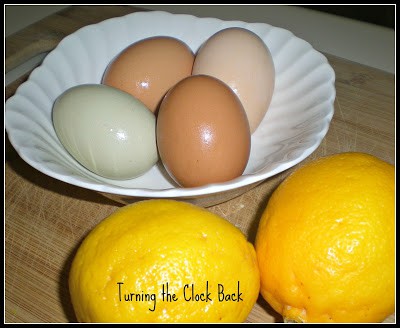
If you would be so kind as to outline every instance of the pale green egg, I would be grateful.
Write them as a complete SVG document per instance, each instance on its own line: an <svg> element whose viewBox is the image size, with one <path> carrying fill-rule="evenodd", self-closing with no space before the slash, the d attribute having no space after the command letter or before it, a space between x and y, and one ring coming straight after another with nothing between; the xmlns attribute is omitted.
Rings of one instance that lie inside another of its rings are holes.
<svg viewBox="0 0 400 328"><path fill-rule="evenodd" d="M68 89L56 99L53 108L52 116L54 128L61 143L71 155L82 165L89 170L105 178L120 180L135 178L147 172L158 160L155 130L156 122L155 115L140 101L128 93L109 86L98 84L83 84Z"/></svg>

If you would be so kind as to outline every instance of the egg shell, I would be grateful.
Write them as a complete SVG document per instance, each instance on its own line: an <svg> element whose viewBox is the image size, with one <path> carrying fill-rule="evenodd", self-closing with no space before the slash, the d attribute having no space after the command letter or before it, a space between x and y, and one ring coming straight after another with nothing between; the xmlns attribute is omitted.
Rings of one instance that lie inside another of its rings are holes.
<svg viewBox="0 0 400 328"><path fill-rule="evenodd" d="M106 85L112 86L129 93L144 103L152 112L156 112L160 102L164 95L171 87L184 78L190 75L193 67L194 58L194 54L190 48L182 41L172 37L162 36L147 38L134 43L127 47L116 56L107 67L103 76L102 83Z"/></svg>
<svg viewBox="0 0 400 328"><path fill-rule="evenodd" d="M275 83L275 70L273 60L270 52L267 46L261 38L253 32L244 28L236 27L221 30L213 35L204 42L198 51L196 55L192 74L205 74L213 76L228 84L237 95L241 101L248 117L251 134L255 131L264 117L269 107L273 94Z"/></svg>
<svg viewBox="0 0 400 328"><path fill-rule="evenodd" d="M76 86L68 89L56 99L53 107L52 116L53 123L57 136L66 149L78 162L89 170L105 178L120 180L135 178L149 170L158 160L158 156L155 132L156 122L155 115L138 100L129 94L115 88L99 84L86 84Z"/></svg>
<svg viewBox="0 0 400 328"><path fill-rule="evenodd" d="M184 187L197 187L212 183L225 182L240 176L246 167L250 154L251 138L247 116L239 99L231 89L223 82L213 77L204 75L189 76L176 84L167 94L161 103L157 119L156 135L159 154L166 170L173 179L180 185Z"/></svg>

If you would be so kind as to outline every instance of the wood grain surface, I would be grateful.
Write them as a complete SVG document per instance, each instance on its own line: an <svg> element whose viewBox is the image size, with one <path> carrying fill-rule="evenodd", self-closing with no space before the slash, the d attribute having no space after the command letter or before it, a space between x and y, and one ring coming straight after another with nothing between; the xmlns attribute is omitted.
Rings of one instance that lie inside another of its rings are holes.
<svg viewBox="0 0 400 328"><path fill-rule="evenodd" d="M71 261L81 241L91 229L120 206L97 193L56 180L37 171L24 162L13 149L6 136L5 185L5 323L22 322L48 323L77 322L69 297L67 279ZM334 153L352 151L366 152L394 164L395 154L395 106L394 75L338 58L326 55L336 74L336 88L335 113L328 133L316 151L298 165L269 179L237 198L209 208L239 227L253 243L260 216L273 190L289 173L310 160ZM74 6L51 16L13 35L6 40L6 72L38 54L49 51L55 47L62 38L83 26L101 21L107 18L124 15L136 11L132 6ZM282 318L260 297L249 316L246 322L282 322ZM17 87L27 79L26 75L5 88L6 99L14 94ZM385 322L395 323L395 313L387 318Z"/></svg>

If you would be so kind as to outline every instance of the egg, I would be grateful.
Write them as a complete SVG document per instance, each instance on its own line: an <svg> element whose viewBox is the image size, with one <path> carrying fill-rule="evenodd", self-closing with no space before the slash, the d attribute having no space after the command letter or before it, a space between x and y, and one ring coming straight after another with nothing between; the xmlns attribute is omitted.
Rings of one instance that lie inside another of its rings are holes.
<svg viewBox="0 0 400 328"><path fill-rule="evenodd" d="M60 141L65 148L72 156L76 160L87 169L100 176L111 179L120 180L135 178L149 170L158 160L158 156L155 133L156 123L155 115L140 101L124 91L108 86L100 84L83 84L68 89L59 96L54 103L52 113L53 126Z"/></svg>
<svg viewBox="0 0 400 328"><path fill-rule="evenodd" d="M130 45L118 54L109 64L106 69L102 79L102 83L119 89L127 92L143 102L151 111L155 113L163 96L172 86L182 79L190 75L192 70L194 59L194 54L187 44L182 41L172 37L164 36L157 36L141 40Z"/></svg>
<svg viewBox="0 0 400 328"><path fill-rule="evenodd" d="M245 111L238 97L225 83L211 76L203 75L196 75L185 78L170 89L162 101L157 118L156 133L159 155L166 170L178 185L185 187L196 187L212 183L225 182L242 175L249 159L251 140L249 125Z"/></svg>
<svg viewBox="0 0 400 328"><path fill-rule="evenodd" d="M232 27L221 30L210 37L204 42L196 54L192 74L205 74L213 76L228 84L237 95L241 101L248 117L251 133L255 131L264 117L270 105L275 85L275 70L273 60L269 48L258 35L251 31L244 28L236 27Z"/></svg>

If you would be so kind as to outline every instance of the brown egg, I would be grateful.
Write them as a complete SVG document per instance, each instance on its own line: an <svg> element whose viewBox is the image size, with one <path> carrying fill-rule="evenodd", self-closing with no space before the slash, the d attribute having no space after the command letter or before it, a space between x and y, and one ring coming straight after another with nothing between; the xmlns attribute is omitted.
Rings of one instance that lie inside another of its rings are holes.
<svg viewBox="0 0 400 328"><path fill-rule="evenodd" d="M182 41L172 37L163 36L159 36L141 40L129 46L116 56L108 66L103 77L102 83L119 89L129 93L141 101L153 112L155 112L162 98L169 89L178 82L191 74L194 59L194 55L190 48Z"/></svg>
<svg viewBox="0 0 400 328"><path fill-rule="evenodd" d="M233 91L223 82L213 77L205 75L193 75L179 82L167 93L160 106L157 121L156 131L159 154L166 170L177 183L184 187L196 187L212 183L225 182L242 175L249 159L251 142L251 136L247 116L239 99Z"/></svg>

